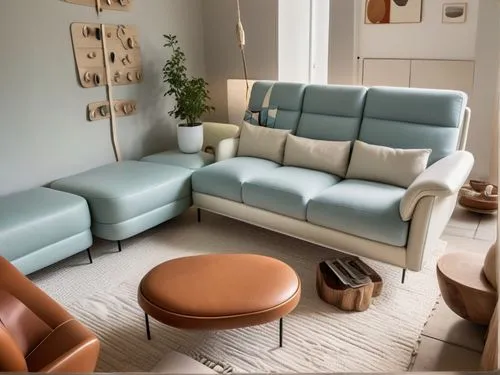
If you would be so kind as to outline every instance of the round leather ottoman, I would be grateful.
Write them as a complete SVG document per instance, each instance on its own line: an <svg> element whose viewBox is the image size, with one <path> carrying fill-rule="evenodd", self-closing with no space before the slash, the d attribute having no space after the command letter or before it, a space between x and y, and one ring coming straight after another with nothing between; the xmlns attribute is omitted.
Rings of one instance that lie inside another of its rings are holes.
<svg viewBox="0 0 500 375"><path fill-rule="evenodd" d="M141 281L138 292L138 303L145 312L148 337L150 339L148 315L163 323L177 328L207 330L218 330L239 328L262 324L280 319L280 347L282 335L282 318L293 310L300 300L301 288L300 279L292 268L280 261L269 257L247 254L216 254L179 258L162 263L150 271Z"/></svg>

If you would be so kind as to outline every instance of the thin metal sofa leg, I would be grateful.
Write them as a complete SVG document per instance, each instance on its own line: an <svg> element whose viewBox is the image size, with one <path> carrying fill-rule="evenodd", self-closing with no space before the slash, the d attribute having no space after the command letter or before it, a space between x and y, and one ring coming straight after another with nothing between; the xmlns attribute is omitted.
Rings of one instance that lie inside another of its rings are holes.
<svg viewBox="0 0 500 375"><path fill-rule="evenodd" d="M404 284L406 275L406 271L408 270L404 269L402 271L402 276L401 283Z"/></svg>
<svg viewBox="0 0 500 375"><path fill-rule="evenodd" d="M86 250L88 257L90 265L91 264L93 264L92 253L91 255L91 250L90 248Z"/></svg>
<svg viewBox="0 0 500 375"><path fill-rule="evenodd" d="M122 252L122 246L121 241L117 241L118 248L118 252Z"/></svg>
<svg viewBox="0 0 500 375"><path fill-rule="evenodd" d="M197 219L198 223L201 223L201 210L199 207L197 210Z"/></svg>

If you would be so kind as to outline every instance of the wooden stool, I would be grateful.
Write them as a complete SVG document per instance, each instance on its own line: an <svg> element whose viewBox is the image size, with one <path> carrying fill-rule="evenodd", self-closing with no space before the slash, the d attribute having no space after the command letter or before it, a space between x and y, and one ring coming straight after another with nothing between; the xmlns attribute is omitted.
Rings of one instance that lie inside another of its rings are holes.
<svg viewBox="0 0 500 375"><path fill-rule="evenodd" d="M437 274L440 289L444 300L451 310L463 318L472 322L483 325L488 325L494 312L497 301L497 293L487 280L483 272L483 265L485 257L481 255L473 253L458 252L444 255L438 262L437 267Z"/></svg>
<svg viewBox="0 0 500 375"><path fill-rule="evenodd" d="M344 257L343 260L353 262L358 265L360 271L369 277L372 281L368 284L357 288L352 288L342 283L331 271L325 262L321 262L318 266L317 271L316 286L318 294L322 300L339 308L345 311L356 311L360 312L368 309L371 303L371 298L379 296L382 290L383 283L381 277L372 269L357 257Z"/></svg>

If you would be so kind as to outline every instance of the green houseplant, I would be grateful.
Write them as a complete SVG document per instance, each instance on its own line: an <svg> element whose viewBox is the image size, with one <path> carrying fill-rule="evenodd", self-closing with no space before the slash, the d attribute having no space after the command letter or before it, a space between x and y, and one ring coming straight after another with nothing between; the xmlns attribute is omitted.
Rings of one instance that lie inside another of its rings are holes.
<svg viewBox="0 0 500 375"><path fill-rule="evenodd" d="M188 77L186 65L186 57L179 44L177 36L169 34L170 35L164 35L165 41L164 47L171 51L171 57L167 60L163 70L163 81L166 85L167 89L165 96L170 96L174 98L175 102L175 106L168 114L181 121L178 126L177 133L179 148L182 152L189 153L196 153L201 150L203 142L203 125L200 118L205 114L214 110L215 108L209 105L210 97L209 95L208 84L203 78L193 77Z"/></svg>

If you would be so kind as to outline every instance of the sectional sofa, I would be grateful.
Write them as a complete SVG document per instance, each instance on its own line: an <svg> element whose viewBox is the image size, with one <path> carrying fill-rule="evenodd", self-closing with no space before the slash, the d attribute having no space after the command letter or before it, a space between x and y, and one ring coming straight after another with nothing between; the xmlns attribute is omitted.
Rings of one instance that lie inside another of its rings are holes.
<svg viewBox="0 0 500 375"><path fill-rule="evenodd" d="M431 149L427 169L405 188L374 181L339 177L321 171L282 165L278 162L238 155L240 139L235 138L222 141L218 148L219 162L195 172L192 178L194 206L224 215L327 247L377 260L415 271L420 271L425 253L436 244L454 209L458 192L468 176L473 165L473 156L464 150L470 114L466 95L460 92L432 90L303 85L299 84L261 82L254 85L250 107L255 112L259 112L259 103L270 101L267 108L262 108L259 118L277 129L287 129L298 137L332 141L362 141L370 144L405 149ZM369 167L372 160L365 160Z"/></svg>
<svg viewBox="0 0 500 375"><path fill-rule="evenodd" d="M304 85L292 83L258 82L253 87L247 119L252 125L245 125L244 130L288 131L287 140L279 148L269 147L267 151L275 155L284 154L280 160L242 152L246 132L239 135L237 126L218 125L221 142L215 141L216 158L205 153L189 155L171 151L149 156L139 161L125 161L104 166L56 181L47 189L56 201L74 197L72 205L60 209L57 224L51 220L50 205L22 204L18 201L39 201L37 189L22 193L15 204L11 197L0 197L0 208L14 213L22 205L23 213L14 224L5 227L0 219L0 255L5 256L26 274L89 247L90 235L117 242L120 250L122 241L182 213L194 204L198 209L218 213L327 247L388 263L406 269L420 271L425 253L434 246L451 216L459 189L465 182L473 165L473 156L464 150L470 113L465 94L456 91ZM373 178L354 178L351 169L356 152L357 140L371 147L383 147L386 152L406 153L415 150L428 150L422 171L406 185L380 182L378 176L390 171L396 179L407 174L405 168L399 172L386 163L370 166L371 156L356 162L372 173ZM340 162L337 157L324 154L325 163L315 152L295 154L294 163L285 162L291 153L288 140L293 134L295 141L320 141L343 143L345 170L337 174L322 167ZM78 227L68 225L63 235L22 246L26 234L51 230L65 222L78 222ZM52 243L57 243L58 257L51 256ZM76 236L87 239L81 242L65 241ZM31 221L39 224L20 230ZM270 140L265 137L258 144L265 145ZM311 156L316 164L307 164ZM62 216L70 212L76 216Z"/></svg>

